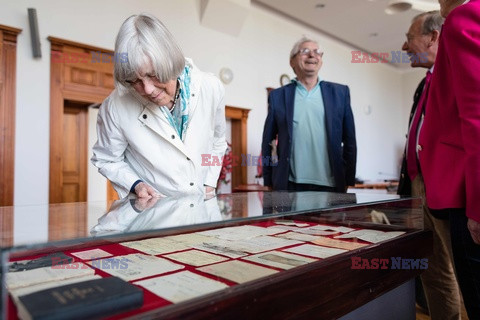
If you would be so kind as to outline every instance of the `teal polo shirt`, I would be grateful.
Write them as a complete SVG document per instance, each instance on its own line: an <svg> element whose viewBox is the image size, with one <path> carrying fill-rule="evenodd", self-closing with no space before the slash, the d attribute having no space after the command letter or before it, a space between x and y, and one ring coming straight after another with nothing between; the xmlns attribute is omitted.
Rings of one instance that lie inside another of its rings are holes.
<svg viewBox="0 0 480 320"><path fill-rule="evenodd" d="M293 80L296 84L294 107L293 125L289 180L294 183L311 184L333 187L335 186L328 154L326 125L323 98L319 82L311 91L307 91L304 85L297 80Z"/></svg>

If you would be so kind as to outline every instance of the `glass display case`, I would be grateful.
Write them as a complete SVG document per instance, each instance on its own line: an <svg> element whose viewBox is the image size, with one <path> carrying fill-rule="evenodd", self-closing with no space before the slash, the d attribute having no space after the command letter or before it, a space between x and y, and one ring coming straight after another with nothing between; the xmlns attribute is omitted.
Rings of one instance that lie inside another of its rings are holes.
<svg viewBox="0 0 480 320"><path fill-rule="evenodd" d="M4 319L31 318L55 314L65 318L72 314L113 319L134 318L186 319L237 318L277 318L358 319L360 314L371 316L384 306L397 315L415 313L412 279L427 268L432 239L431 232L424 230L420 199L404 198L387 194L343 194L323 192L250 192L224 195L206 199L201 196L174 197L146 200L127 198L110 203L78 203L0 208L2 276L2 315Z"/></svg>

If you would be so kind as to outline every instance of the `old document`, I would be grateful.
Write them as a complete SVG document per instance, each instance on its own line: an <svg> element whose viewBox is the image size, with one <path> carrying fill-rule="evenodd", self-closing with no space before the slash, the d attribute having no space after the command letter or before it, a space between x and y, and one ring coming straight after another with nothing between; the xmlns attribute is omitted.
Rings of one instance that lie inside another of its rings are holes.
<svg viewBox="0 0 480 320"><path fill-rule="evenodd" d="M204 242L207 242L212 241L216 238L196 233L190 233L186 234L183 234L165 237L165 239L171 240L185 244L189 246L192 246L200 244Z"/></svg>
<svg viewBox="0 0 480 320"><path fill-rule="evenodd" d="M309 227L314 230L327 230L336 231L340 233L347 233L355 230L355 229L347 227L341 226L336 226L320 225L316 225L316 226Z"/></svg>
<svg viewBox="0 0 480 320"><path fill-rule="evenodd" d="M319 258L326 258L339 254L346 252L347 252L347 250L341 249L324 247L315 245L308 244L304 244L306 245L303 245L283 250L285 251Z"/></svg>
<svg viewBox="0 0 480 320"><path fill-rule="evenodd" d="M275 224L282 225L290 226L303 227L307 227L310 225L307 223L302 223L296 222L292 220L277 220L276 219Z"/></svg>
<svg viewBox="0 0 480 320"><path fill-rule="evenodd" d="M289 233L279 234L275 236L278 237L294 240L303 241L313 242L312 241L318 238L318 236L317 236L306 234L295 232L287 232Z"/></svg>
<svg viewBox="0 0 480 320"><path fill-rule="evenodd" d="M287 239L271 236L261 236L245 240L233 241L233 247L234 249L250 253L260 253L260 252L273 250L285 247L305 243L301 241Z"/></svg>
<svg viewBox="0 0 480 320"><path fill-rule="evenodd" d="M221 241L207 242L194 246L195 249L197 249L225 256L235 259L241 257L248 255L245 251L234 249L231 241L225 240L215 239Z"/></svg>
<svg viewBox="0 0 480 320"><path fill-rule="evenodd" d="M220 277L237 283L243 283L277 273L278 271L271 269L240 261L235 260L211 265L199 268L197 270Z"/></svg>
<svg viewBox="0 0 480 320"><path fill-rule="evenodd" d="M345 241L334 239L323 237L317 237L316 239L312 241L313 243L318 245L331 247L349 250L352 250L367 246L369 244L346 241Z"/></svg>
<svg viewBox="0 0 480 320"><path fill-rule="evenodd" d="M255 262L261 264L278 268L285 269L290 269L294 267L317 261L316 259L308 258L293 254L283 252L279 251L270 251L242 258L243 259Z"/></svg>
<svg viewBox="0 0 480 320"><path fill-rule="evenodd" d="M89 260L102 258L111 256L113 255L103 250L96 248L98 249L94 249L76 252L70 253L73 255L83 260Z"/></svg>
<svg viewBox="0 0 480 320"><path fill-rule="evenodd" d="M118 277L126 281L130 281L173 271L183 269L183 265L176 264L166 259L148 255L140 254L128 254L130 255L116 256L117 257L90 261L89 264L100 269L105 272Z"/></svg>
<svg viewBox="0 0 480 320"><path fill-rule="evenodd" d="M256 226L244 225L242 226L228 227L199 232L197 233L206 236L211 236L227 240L240 240L252 238L260 236L271 235L283 232L286 232L281 229L273 227L267 228L260 227Z"/></svg>
<svg viewBox="0 0 480 320"><path fill-rule="evenodd" d="M144 240L125 242L121 243L121 245L137 250L144 253L152 255L156 255L178 251L185 250L191 246L183 242L174 241L174 240L162 237L163 238L153 238Z"/></svg>
<svg viewBox="0 0 480 320"><path fill-rule="evenodd" d="M221 282L210 279L188 271L182 271L168 275L135 282L134 284L141 286L164 299L176 303L190 299L227 288L228 286Z"/></svg>
<svg viewBox="0 0 480 320"><path fill-rule="evenodd" d="M394 238L399 236L405 233L404 231L395 231L385 232L378 230L366 229L357 230L352 232L334 237L337 238L355 238L366 241L372 243L376 243Z"/></svg>
<svg viewBox="0 0 480 320"><path fill-rule="evenodd" d="M202 266L219 262L225 261L230 259L221 256L196 250L187 250L189 251L180 252L166 255L164 256L170 259L175 260L181 263L190 265L195 266Z"/></svg>

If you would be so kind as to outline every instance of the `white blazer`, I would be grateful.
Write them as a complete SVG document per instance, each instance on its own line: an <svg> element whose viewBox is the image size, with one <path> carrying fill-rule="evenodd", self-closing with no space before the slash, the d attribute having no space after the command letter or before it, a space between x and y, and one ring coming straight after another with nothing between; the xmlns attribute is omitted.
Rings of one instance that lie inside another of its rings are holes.
<svg viewBox="0 0 480 320"><path fill-rule="evenodd" d="M141 180L150 185L160 193L166 195L204 193L204 185L215 187L222 166L202 166L202 153L223 158L227 145L225 138L225 120L224 87L215 76L199 71L189 59L186 63L191 66L189 122L183 143L176 131L169 123L158 106L150 102L141 103L132 93L123 93L116 88L102 104L99 110L97 125L98 140L93 148L92 162L107 179L111 181L120 198L127 196L134 181Z"/></svg>

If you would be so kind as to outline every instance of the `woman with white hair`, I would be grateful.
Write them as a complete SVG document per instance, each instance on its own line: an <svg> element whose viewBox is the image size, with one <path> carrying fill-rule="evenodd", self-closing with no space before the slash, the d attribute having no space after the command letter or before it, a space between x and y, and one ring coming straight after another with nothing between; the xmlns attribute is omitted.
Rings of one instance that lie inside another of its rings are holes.
<svg viewBox="0 0 480 320"><path fill-rule="evenodd" d="M168 196L180 193L190 194L200 192L213 193L220 173L221 166L206 166L202 164L202 154L221 159L226 149L225 126L224 88L218 79L212 75L199 71L190 59L186 59L172 35L158 19L148 14L130 16L121 26L115 44L115 53L127 59L115 59L114 66L115 89L100 107L97 124L98 139L93 149L92 162L107 179L111 181L120 198L126 197L130 191L140 197Z"/></svg>

